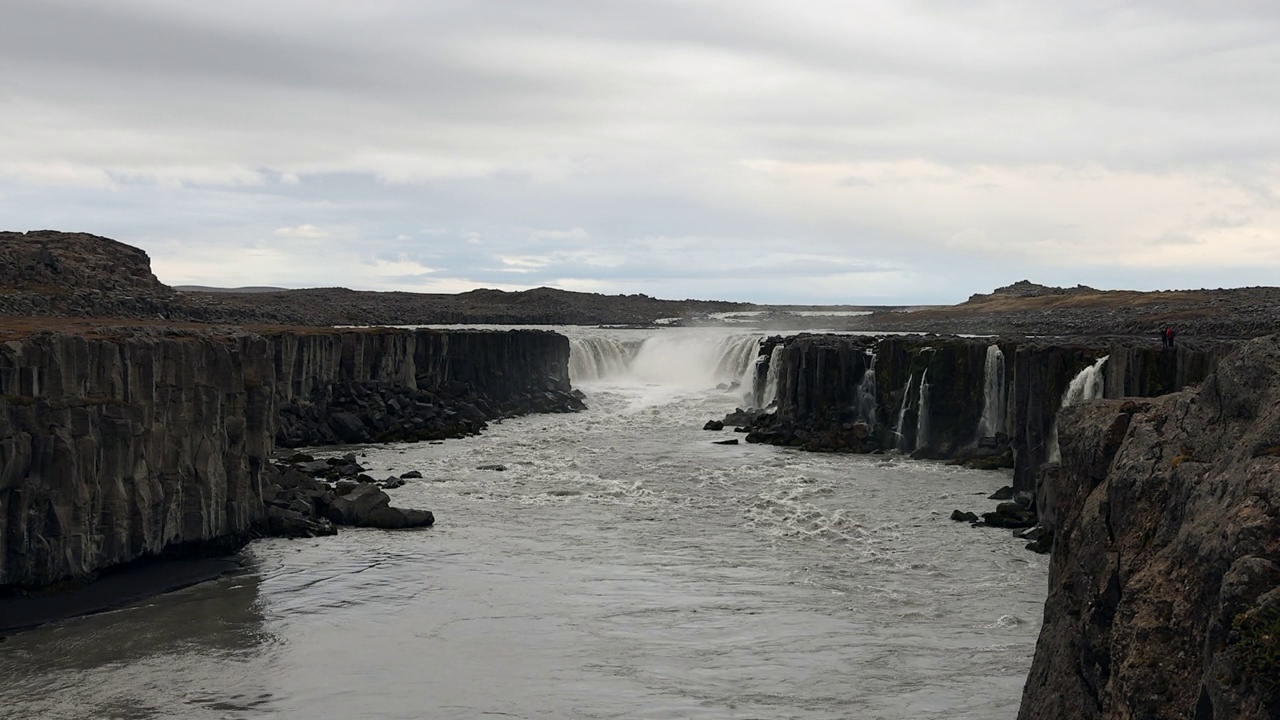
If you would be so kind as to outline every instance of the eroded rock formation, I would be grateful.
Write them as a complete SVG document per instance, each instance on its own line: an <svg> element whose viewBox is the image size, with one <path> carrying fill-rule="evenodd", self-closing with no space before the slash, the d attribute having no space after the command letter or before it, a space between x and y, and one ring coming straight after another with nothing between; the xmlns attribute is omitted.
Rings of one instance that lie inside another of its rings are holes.
<svg viewBox="0 0 1280 720"><path fill-rule="evenodd" d="M1280 341L1274 336L1252 341L1222 361L1200 388L1148 400L1109 400L1068 408L1059 420L1062 465L1045 472L1043 493L1056 533L1044 623L1019 716L1023 720L1058 718L1280 718Z"/></svg>

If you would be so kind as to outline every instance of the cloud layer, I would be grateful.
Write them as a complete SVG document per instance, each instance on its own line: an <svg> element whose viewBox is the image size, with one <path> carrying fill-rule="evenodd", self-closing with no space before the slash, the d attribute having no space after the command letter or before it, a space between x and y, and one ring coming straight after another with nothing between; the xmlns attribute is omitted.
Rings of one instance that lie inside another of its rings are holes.
<svg viewBox="0 0 1280 720"><path fill-rule="evenodd" d="M0 224L7 229L55 228L103 233L148 249L161 279L174 284L318 286L435 291L550 285L571 289L781 302L950 302L1016 279L1138 289L1273 284L1280 262L1280 135L1274 123L1280 101L1280 6L1261 2L972 2L766 2L762 0L651 0L626 3L366 0L318 6L296 0L179 4L157 0L0 0Z"/></svg>

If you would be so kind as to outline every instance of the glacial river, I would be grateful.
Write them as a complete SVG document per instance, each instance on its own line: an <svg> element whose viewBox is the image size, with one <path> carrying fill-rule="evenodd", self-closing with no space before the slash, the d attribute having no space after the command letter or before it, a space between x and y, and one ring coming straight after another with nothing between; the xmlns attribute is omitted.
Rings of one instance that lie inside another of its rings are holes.
<svg viewBox="0 0 1280 720"><path fill-rule="evenodd" d="M575 359L576 383L588 395L586 413L509 419L470 439L358 449L375 477L418 470L426 476L390 493L396 505L432 509L438 524L430 530L393 532L347 529L330 539L257 541L248 549L244 572L108 613L52 624L0 643L0 718L57 720L183 718L203 719L634 718L931 718L1013 719L1040 624L1048 563L1005 532L949 521L951 509L990 510L985 496L1009 481L1008 476L886 456L827 455L765 446L711 444L741 435L703 431L702 424L743 404L742 391L715 390L714 384L747 377L752 339L714 331L568 330L579 355L592 337L632 356Z"/></svg>

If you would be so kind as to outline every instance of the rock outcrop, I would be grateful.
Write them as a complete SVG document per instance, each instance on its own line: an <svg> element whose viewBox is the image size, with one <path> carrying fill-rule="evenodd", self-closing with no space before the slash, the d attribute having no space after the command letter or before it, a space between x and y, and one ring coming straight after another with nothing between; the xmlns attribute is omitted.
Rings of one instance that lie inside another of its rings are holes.
<svg viewBox="0 0 1280 720"><path fill-rule="evenodd" d="M144 328L86 335L41 333L0 344L0 586L42 586L142 558L224 551L241 544L265 527L266 505L262 487L277 484L270 461L276 440L339 441L342 435L323 437L310 429L345 424L360 438L387 439L400 436L385 433L403 419L410 427L423 416L417 407L398 398L431 399L433 413L443 418L467 416L468 424L446 426L448 432L477 432L487 420L528 411L572 410L583 406L568 386L568 340L553 333L538 331L282 331L269 334L162 331ZM334 401L358 392L373 387L391 400L351 405Z"/></svg>
<svg viewBox="0 0 1280 720"><path fill-rule="evenodd" d="M1194 718L1198 720L1280 717L1280 339L1274 336L1250 342L1222 361L1200 388L1152 399L1107 400L1065 409L1059 421L1062 463L1044 472L1043 495L1056 536L1043 626L1019 715L1020 719Z"/></svg>
<svg viewBox="0 0 1280 720"><path fill-rule="evenodd" d="M29 233L0 232L0 315L80 316L154 318L170 311L178 293L162 283L152 274L148 254L137 248L90 234L38 231Z"/></svg>

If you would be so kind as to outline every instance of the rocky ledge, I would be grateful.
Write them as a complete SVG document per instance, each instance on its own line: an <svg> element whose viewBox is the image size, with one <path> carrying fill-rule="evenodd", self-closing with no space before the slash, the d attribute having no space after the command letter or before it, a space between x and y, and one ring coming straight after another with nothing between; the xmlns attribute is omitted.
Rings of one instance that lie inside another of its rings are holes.
<svg viewBox="0 0 1280 720"><path fill-rule="evenodd" d="M1280 718L1280 338L1273 336L1251 341L1223 360L1199 388L1152 399L1108 400L1067 408L1060 418L1061 465L1046 469L1042 483L1042 518L1056 533L1043 627L1023 698L1019 719L1194 718L1198 720Z"/></svg>

